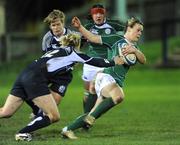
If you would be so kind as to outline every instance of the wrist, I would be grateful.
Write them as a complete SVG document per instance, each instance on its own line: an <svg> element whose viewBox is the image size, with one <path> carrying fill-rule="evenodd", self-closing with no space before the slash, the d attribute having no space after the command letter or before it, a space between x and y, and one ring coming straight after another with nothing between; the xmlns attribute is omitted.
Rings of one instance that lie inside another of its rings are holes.
<svg viewBox="0 0 180 145"><path fill-rule="evenodd" d="M137 49L135 49L134 54L138 54L140 51Z"/></svg>
<svg viewBox="0 0 180 145"><path fill-rule="evenodd" d="M79 31L83 29L81 28L83 28L81 24L80 24L78 28Z"/></svg>

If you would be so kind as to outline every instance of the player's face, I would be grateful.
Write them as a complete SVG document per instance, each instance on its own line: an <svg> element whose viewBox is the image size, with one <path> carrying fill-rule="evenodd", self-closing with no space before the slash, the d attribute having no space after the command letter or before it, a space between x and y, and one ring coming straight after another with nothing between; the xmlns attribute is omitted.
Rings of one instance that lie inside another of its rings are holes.
<svg viewBox="0 0 180 145"><path fill-rule="evenodd" d="M60 20L59 18L55 19L52 23L51 21L50 28L51 29L53 34L58 37L60 37L63 33L64 25Z"/></svg>
<svg viewBox="0 0 180 145"><path fill-rule="evenodd" d="M141 36L142 35L143 27L141 24L136 23L132 28L131 27L129 32L131 37L131 41L137 42Z"/></svg>
<svg viewBox="0 0 180 145"><path fill-rule="evenodd" d="M92 17L92 18L95 23L95 24L100 25L104 23L105 15L101 13L95 13L97 14L93 14Z"/></svg>

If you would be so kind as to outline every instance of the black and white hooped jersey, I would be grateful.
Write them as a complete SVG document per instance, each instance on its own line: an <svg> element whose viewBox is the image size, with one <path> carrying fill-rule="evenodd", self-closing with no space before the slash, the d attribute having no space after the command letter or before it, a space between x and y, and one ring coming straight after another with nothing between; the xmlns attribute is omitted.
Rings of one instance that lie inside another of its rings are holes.
<svg viewBox="0 0 180 145"><path fill-rule="evenodd" d="M108 59L90 57L87 55L86 54L75 51L73 47L65 46L67 47L62 47L59 49L49 51L43 55L40 59L36 60L34 64L33 64L36 69L39 68L43 70L40 72L46 73L46 75L60 74L69 71L75 63L84 63L92 65L99 67L110 67L115 65L115 62L112 60L106 60Z"/></svg>
<svg viewBox="0 0 180 145"><path fill-rule="evenodd" d="M59 41L59 37L57 37L54 35L53 35L52 31L48 31L44 36L43 38L42 45L42 51L45 53L48 51L55 49L59 49L60 47ZM64 35L71 33L71 30L67 28L64 28L63 32L63 36Z"/></svg>

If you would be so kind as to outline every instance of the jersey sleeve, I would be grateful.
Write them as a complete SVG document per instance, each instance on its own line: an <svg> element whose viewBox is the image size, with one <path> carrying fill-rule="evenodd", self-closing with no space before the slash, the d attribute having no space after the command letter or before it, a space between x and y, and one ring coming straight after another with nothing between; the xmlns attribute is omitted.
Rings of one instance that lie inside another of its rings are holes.
<svg viewBox="0 0 180 145"><path fill-rule="evenodd" d="M77 57L76 61L79 62L84 63L95 66L100 67L110 67L115 66L115 62L113 60L109 60L101 58L91 57L83 53L78 53L76 52Z"/></svg>
<svg viewBox="0 0 180 145"><path fill-rule="evenodd" d="M42 42L42 49L43 53L47 53L45 52L52 50L51 42L52 34L51 36L50 32L47 32L44 36Z"/></svg>

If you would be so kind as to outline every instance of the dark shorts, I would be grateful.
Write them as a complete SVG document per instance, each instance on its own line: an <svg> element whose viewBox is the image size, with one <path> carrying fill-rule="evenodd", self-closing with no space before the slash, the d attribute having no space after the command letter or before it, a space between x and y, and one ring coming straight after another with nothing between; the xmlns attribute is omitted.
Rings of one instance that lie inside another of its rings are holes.
<svg viewBox="0 0 180 145"><path fill-rule="evenodd" d="M29 67L23 71L18 77L15 82L12 89L11 90L10 94L11 94L18 97L22 98L24 100L31 100L37 97L45 95L50 94L50 92L48 86L48 82L46 78L43 74L43 73L38 70L34 69L33 69L30 67Z"/></svg>
<svg viewBox="0 0 180 145"><path fill-rule="evenodd" d="M49 87L51 90L61 95L62 97L65 96L66 91L68 86L72 80L73 76L70 70L69 72L67 72L63 74L58 74L52 77L49 81L50 84Z"/></svg>

